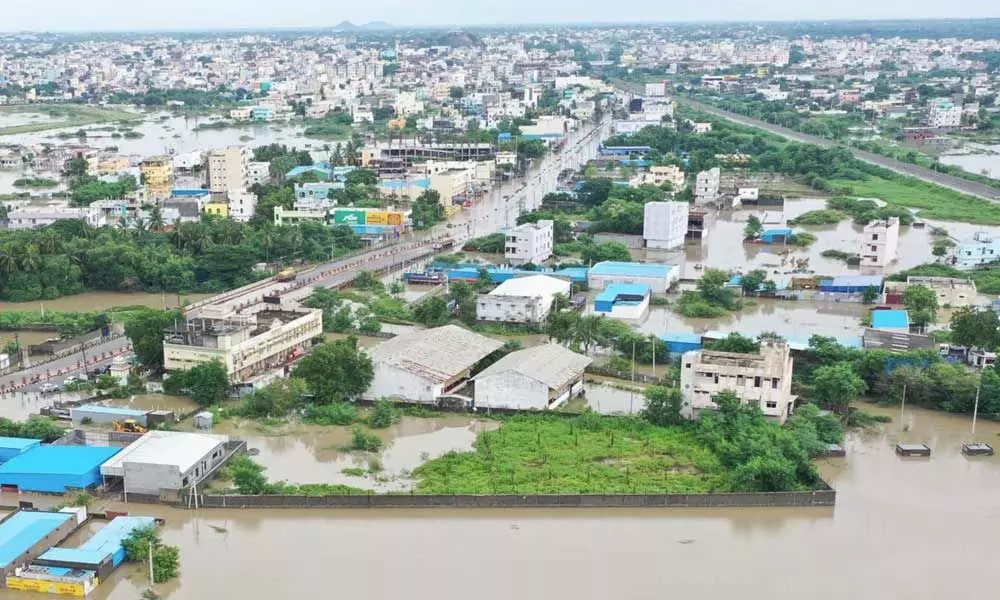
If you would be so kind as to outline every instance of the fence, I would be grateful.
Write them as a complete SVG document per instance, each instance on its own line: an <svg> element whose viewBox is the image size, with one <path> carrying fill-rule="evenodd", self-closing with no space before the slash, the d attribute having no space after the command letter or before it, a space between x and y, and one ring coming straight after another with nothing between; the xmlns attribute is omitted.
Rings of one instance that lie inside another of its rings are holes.
<svg viewBox="0 0 1000 600"><path fill-rule="evenodd" d="M261 495L257 496L225 495L200 495L199 505L204 508L305 508L314 507L337 508L538 508L553 507L576 508L660 508L810 507L835 506L836 491L828 488L809 492L774 492L752 493L623 495L469 495L371 494L312 496Z"/></svg>
<svg viewBox="0 0 1000 600"><path fill-rule="evenodd" d="M640 373L623 372L599 366L590 365L585 368L585 372L590 374L603 376L630 382L634 379L635 383L659 385L672 385L672 382L668 379ZM664 370L668 371L670 365L663 365Z"/></svg>

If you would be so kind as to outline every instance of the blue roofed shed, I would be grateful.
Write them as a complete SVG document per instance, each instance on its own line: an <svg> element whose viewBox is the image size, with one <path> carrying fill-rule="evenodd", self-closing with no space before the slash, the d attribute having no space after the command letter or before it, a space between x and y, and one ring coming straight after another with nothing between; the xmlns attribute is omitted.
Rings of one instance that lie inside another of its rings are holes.
<svg viewBox="0 0 1000 600"><path fill-rule="evenodd" d="M788 228L772 228L764 231L761 235L761 239L764 243L771 244L781 244L786 243L792 235L792 229Z"/></svg>
<svg viewBox="0 0 1000 600"><path fill-rule="evenodd" d="M71 419L74 426L78 426L82 423L83 419L89 419L89 422L96 423L110 424L115 421L134 420L140 425L147 426L147 415L149 411L116 407L98 405L94 404L75 407L70 410Z"/></svg>
<svg viewBox="0 0 1000 600"><path fill-rule="evenodd" d="M864 293L867 288L874 287L881 291L883 283L883 276L840 276L830 280L822 280L819 285L820 292L841 293Z"/></svg>
<svg viewBox="0 0 1000 600"><path fill-rule="evenodd" d="M649 285L641 284L610 284L595 298L595 312L611 313L616 303L640 303L649 295L650 291Z"/></svg>
<svg viewBox="0 0 1000 600"><path fill-rule="evenodd" d="M66 524L74 517L73 513L18 511L10 516L0 524L0 571L4 571L10 567L17 566L26 559L30 560L34 555L28 553L37 545ZM57 543L59 539L52 539L51 544Z"/></svg>
<svg viewBox="0 0 1000 600"><path fill-rule="evenodd" d="M872 328L879 330L898 331L909 332L909 318L907 310L876 310L871 313Z"/></svg>
<svg viewBox="0 0 1000 600"><path fill-rule="evenodd" d="M665 293L679 277L679 269L672 265L662 264L604 261L592 266L588 273L588 283L591 288L600 290L613 283L636 283L648 285L653 293Z"/></svg>
<svg viewBox="0 0 1000 600"><path fill-rule="evenodd" d="M0 485L16 486L20 491L28 491L54 493L65 493L69 488L82 489L99 484L101 480L100 468L102 464L119 452L120 448L106 447L47 445L40 445L16 456L0 466Z"/></svg>
<svg viewBox="0 0 1000 600"><path fill-rule="evenodd" d="M695 333L677 332L669 332L659 336L665 344L672 355L678 355L690 351L700 350L702 347L701 335Z"/></svg>
<svg viewBox="0 0 1000 600"><path fill-rule="evenodd" d="M0 463L6 462L12 458L29 450L41 444L41 440L21 438L0 437Z"/></svg>
<svg viewBox="0 0 1000 600"><path fill-rule="evenodd" d="M66 548L58 547L50 549L39 557L41 561L47 561L80 565L91 565L95 568L103 562L108 556L112 556L112 566L117 567L125 560L125 549L122 543L134 530L156 525L154 517L138 516L117 516L92 537L77 548Z"/></svg>

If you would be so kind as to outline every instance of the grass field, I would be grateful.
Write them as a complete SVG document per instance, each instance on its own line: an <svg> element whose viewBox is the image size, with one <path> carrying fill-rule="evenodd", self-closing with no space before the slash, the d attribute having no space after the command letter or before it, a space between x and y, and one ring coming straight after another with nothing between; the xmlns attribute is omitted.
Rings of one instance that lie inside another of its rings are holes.
<svg viewBox="0 0 1000 600"><path fill-rule="evenodd" d="M0 106L0 116L12 114L27 114L34 113L46 115L58 120L0 127L0 136L29 133L71 127L80 127L96 123L101 123L117 121L140 121L143 117L138 114L116 109L74 104L38 104L30 105Z"/></svg>
<svg viewBox="0 0 1000 600"><path fill-rule="evenodd" d="M574 419L554 416L521 416L509 418L497 431L480 433L474 451L448 454L425 464L415 471L418 492L434 494L672 493L702 493L729 490L729 477L712 451L697 441L689 429L654 427L638 419L605 417L587 413Z"/></svg>
<svg viewBox="0 0 1000 600"><path fill-rule="evenodd" d="M865 181L834 179L829 182L836 186L843 186L852 188L851 196L871 198L878 198L889 204L919 210L919 215L923 218L965 222L986 225L1000 225L1000 205L936 185L909 178L894 180L870 176Z"/></svg>

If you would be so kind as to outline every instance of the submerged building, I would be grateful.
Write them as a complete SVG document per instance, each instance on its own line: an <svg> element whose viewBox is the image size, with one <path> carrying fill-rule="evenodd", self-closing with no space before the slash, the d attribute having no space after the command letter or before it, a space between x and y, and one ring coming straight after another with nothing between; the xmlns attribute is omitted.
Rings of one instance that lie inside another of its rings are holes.
<svg viewBox="0 0 1000 600"><path fill-rule="evenodd" d="M544 410L555 408L583 391L585 368L592 362L591 358L574 352L558 344L543 344L510 353L475 376L475 408L488 408L518 410Z"/></svg>

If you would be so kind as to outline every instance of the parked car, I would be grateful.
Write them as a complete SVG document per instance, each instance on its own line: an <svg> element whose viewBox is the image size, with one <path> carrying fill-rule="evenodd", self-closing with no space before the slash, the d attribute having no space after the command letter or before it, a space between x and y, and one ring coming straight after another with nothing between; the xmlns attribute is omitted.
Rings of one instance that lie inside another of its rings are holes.
<svg viewBox="0 0 1000 600"><path fill-rule="evenodd" d="M60 390L59 386L55 384L46 382L39 387L41 393L45 394L52 393L56 392Z"/></svg>

